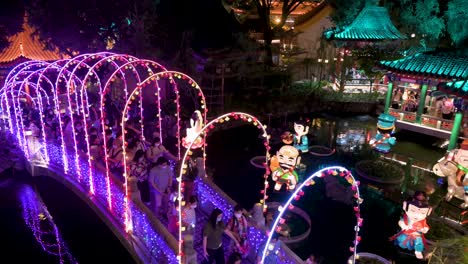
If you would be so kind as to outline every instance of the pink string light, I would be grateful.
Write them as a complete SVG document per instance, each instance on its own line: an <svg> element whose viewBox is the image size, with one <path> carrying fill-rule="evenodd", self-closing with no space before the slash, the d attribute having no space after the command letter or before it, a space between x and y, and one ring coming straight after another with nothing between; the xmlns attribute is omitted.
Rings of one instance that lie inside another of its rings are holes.
<svg viewBox="0 0 468 264"><path fill-rule="evenodd" d="M182 249L182 245L183 241L182 234L186 227L183 226L182 217L182 208L185 204L183 192L184 192L184 185L182 181L182 177L186 172L187 166L186 162L189 158L191 151L192 147L199 137L206 134L211 130L215 128L215 125L233 120L237 120L246 122L251 123L261 130L263 133L262 135L264 139L266 149L266 153L265 155L266 159L265 163L267 163L270 157L269 152L269 137L267 133L266 128L257 118L249 114L241 112L230 112L232 113L225 114L218 117L208 123L198 132L194 138L194 140L190 142L183 156L181 165L177 179L178 183L178 196L177 200L179 201L178 206L178 220L179 232L178 231L179 248L178 257L180 261L183 254ZM266 199L266 192L264 192L263 197L262 204ZM266 167L265 175L268 175L268 168ZM266 188L266 183L264 188Z"/></svg>
<svg viewBox="0 0 468 264"><path fill-rule="evenodd" d="M356 218L355 233L353 245L349 248L353 255L352 261L349 264L354 264L357 257L357 246L362 239L359 235L360 227L362 226L363 220L360 215L360 205L362 202L362 198L360 197L359 186L360 183L354 178L350 171L343 167L337 166L332 166L320 170L314 173L303 182L290 196L287 202L282 206L278 208L280 213L276 218L270 232L262 253L261 263L264 263L265 258L269 250L268 247L275 232L281 231L278 225L286 220L283 217L286 210L295 206L291 203L294 201L298 201L304 194L303 188L309 186L314 185L315 183L314 179L329 176L342 177L351 185L351 189L355 192L354 196L355 200L354 211Z"/></svg>

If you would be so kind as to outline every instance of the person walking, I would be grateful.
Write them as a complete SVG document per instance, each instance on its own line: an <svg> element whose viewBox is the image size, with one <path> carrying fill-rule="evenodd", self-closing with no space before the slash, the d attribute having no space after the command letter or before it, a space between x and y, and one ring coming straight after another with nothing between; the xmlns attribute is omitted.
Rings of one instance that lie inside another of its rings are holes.
<svg viewBox="0 0 468 264"><path fill-rule="evenodd" d="M236 246L240 246L239 242L231 232L227 229L225 224L223 221L223 213L219 208L215 208L212 212L208 220L203 229L203 255L204 259L202 264L225 264L224 248L222 242L222 235L225 234L235 241Z"/></svg>
<svg viewBox="0 0 468 264"><path fill-rule="evenodd" d="M169 163L167 159L163 157L159 157L153 167L149 173L149 182L152 187L153 201L154 209L157 215L166 216L168 200L168 195L171 193L174 174L172 170L169 166Z"/></svg>

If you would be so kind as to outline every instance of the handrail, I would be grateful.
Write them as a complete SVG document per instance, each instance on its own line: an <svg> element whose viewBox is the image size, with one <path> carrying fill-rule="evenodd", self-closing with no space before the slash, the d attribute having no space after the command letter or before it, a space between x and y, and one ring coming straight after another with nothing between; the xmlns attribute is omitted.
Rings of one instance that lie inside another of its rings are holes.
<svg viewBox="0 0 468 264"><path fill-rule="evenodd" d="M144 243L145 238L139 238L135 233L131 234L124 232L121 221L119 221L118 216L108 210L106 201L96 193L96 195L90 195L84 188L83 183L78 183L71 177L63 174L63 167L58 164L51 163L47 168L39 167L53 173L48 173L50 177L54 178L65 185L72 190L94 210L116 235L125 247L131 252L134 257L138 256L140 262L145 263L147 259L151 259L154 257L162 257L160 256L152 256L151 250L146 243ZM141 201L135 200L130 204L138 209L136 214L142 212L148 219L149 224L154 231L160 238L173 252L176 256L178 242L169 232L166 228ZM122 181L117 178L114 174L110 174L113 184L113 188L117 188L121 193L125 193ZM94 166L94 172L103 173L99 166ZM50 141L48 145L49 150L57 146ZM38 168L33 161L29 161L31 165L32 169ZM83 156L78 159L83 163Z"/></svg>
<svg viewBox="0 0 468 264"><path fill-rule="evenodd" d="M197 177L196 181L199 181L213 189L216 193L217 194L223 198L225 198L225 202L227 202L230 206L231 211L232 209L237 203L231 198L213 182L207 179L207 177ZM295 263L300 264L305 262L298 256L282 241L281 242L281 247L283 251L283 254L289 258L291 262L287 262L290 263ZM255 232L263 234L265 236L265 240L267 238L266 233L267 229L259 229L253 221L249 218L247 218L250 226L251 226ZM225 216L226 218L226 212L223 212ZM202 209L203 210L202 206L198 206ZM210 213L209 211L208 214Z"/></svg>

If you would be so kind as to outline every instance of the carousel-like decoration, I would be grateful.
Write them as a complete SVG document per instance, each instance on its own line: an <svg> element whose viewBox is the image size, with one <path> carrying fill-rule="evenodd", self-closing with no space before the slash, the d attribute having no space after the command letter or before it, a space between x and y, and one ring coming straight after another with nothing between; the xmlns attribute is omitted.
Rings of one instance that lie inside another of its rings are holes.
<svg viewBox="0 0 468 264"><path fill-rule="evenodd" d="M274 190L279 192L284 184L288 191L293 191L298 183L299 179L298 173L294 170L300 163L301 158L298 149L294 147L289 145L285 145L279 149L275 156L272 157L270 163L271 175L272 179L275 183Z"/></svg>
<svg viewBox="0 0 468 264"><path fill-rule="evenodd" d="M309 132L309 126L308 126L306 121L302 120L300 120L294 123L294 129L295 133L293 136L293 144L295 148L296 148L303 153L305 153L309 151L308 139L307 135Z"/></svg>
<svg viewBox="0 0 468 264"><path fill-rule="evenodd" d="M432 208L430 207L425 193L417 191L412 198L408 201L403 202L403 206L404 214L397 224L401 227L401 231L390 238L390 241L395 241L395 244L401 248L413 251L418 259L423 259L424 257L423 253L425 248L426 242L424 235L429 231L429 227L426 222L427 216L432 212Z"/></svg>
<svg viewBox="0 0 468 264"><path fill-rule="evenodd" d="M449 201L454 197L464 201L460 206L462 208L468 208L468 178L466 175L468 172L468 140L464 140L461 145L459 149L455 149L451 151L438 162L433 168L433 172L440 177L447 177L448 186L447 189L447 193L445 197L446 200Z"/></svg>
<svg viewBox="0 0 468 264"><path fill-rule="evenodd" d="M272 239L282 232L283 232L283 227L286 222L284 215L286 211L295 208L294 202L298 202L305 193L303 188L315 185L315 180L325 177L338 177L342 178L351 185L351 188L354 193L354 203L353 208L356 219L356 224L354 228L354 239L353 244L348 248L352 253L349 263L354 264L357 258L357 247L361 240L361 236L358 235L363 222L360 213L360 205L363 201L360 196L359 187L359 182L355 180L350 171L343 167L334 166L322 169L314 173L298 186L298 187L289 197L286 203L278 208L279 213L275 220L267 238L266 245L263 249L260 263L264 263L265 257L271 254L278 254L275 247L271 245Z"/></svg>
<svg viewBox="0 0 468 264"><path fill-rule="evenodd" d="M394 132L396 119L394 116L387 114L383 113L378 117L377 128L377 133L374 138L369 141L369 143L373 149L379 152L386 153L390 152L391 148L395 145L396 141L396 137L392 137L392 133Z"/></svg>

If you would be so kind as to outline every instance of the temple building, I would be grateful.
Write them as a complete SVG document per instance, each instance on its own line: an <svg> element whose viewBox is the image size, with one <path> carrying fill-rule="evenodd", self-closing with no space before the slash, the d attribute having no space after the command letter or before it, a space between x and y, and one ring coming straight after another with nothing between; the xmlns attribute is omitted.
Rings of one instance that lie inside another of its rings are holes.
<svg viewBox="0 0 468 264"><path fill-rule="evenodd" d="M468 73L468 49L460 49L458 50L440 50L421 52L397 60L380 62L381 66L388 70L389 83L387 93L385 111L397 118L397 126L406 129L443 138L450 138L449 150L455 147L462 127L468 127L468 120L463 120L463 113L466 107L463 98L466 98Z"/></svg>
<svg viewBox="0 0 468 264"><path fill-rule="evenodd" d="M363 8L354 21L348 26L341 28L334 28L326 30L323 34L328 40L347 41L369 42L370 41L398 40L406 38L393 24L389 16L388 11L385 7L383 7L372 5L368 5Z"/></svg>
<svg viewBox="0 0 468 264"><path fill-rule="evenodd" d="M35 29L27 23L27 16L24 17L23 29L24 30L8 38L9 45L7 47L0 51L0 85L3 84L4 79L10 70L20 63L31 60L52 61L70 57L65 54L60 52L58 49L52 50L46 49L46 44L40 41L38 37L34 35Z"/></svg>
<svg viewBox="0 0 468 264"><path fill-rule="evenodd" d="M339 51L334 60L334 75L339 77L335 78L334 88L350 92L362 92L367 89L372 89L373 84L381 80L371 80L367 77L365 72L360 71L350 59L352 53L358 52L362 49L368 46L386 49L395 49L399 47L402 41L408 38L398 30L391 21L388 11L385 7L378 6L374 3L368 3L360 12L350 25L342 27L334 27L323 31L323 36L326 40L331 41Z"/></svg>

